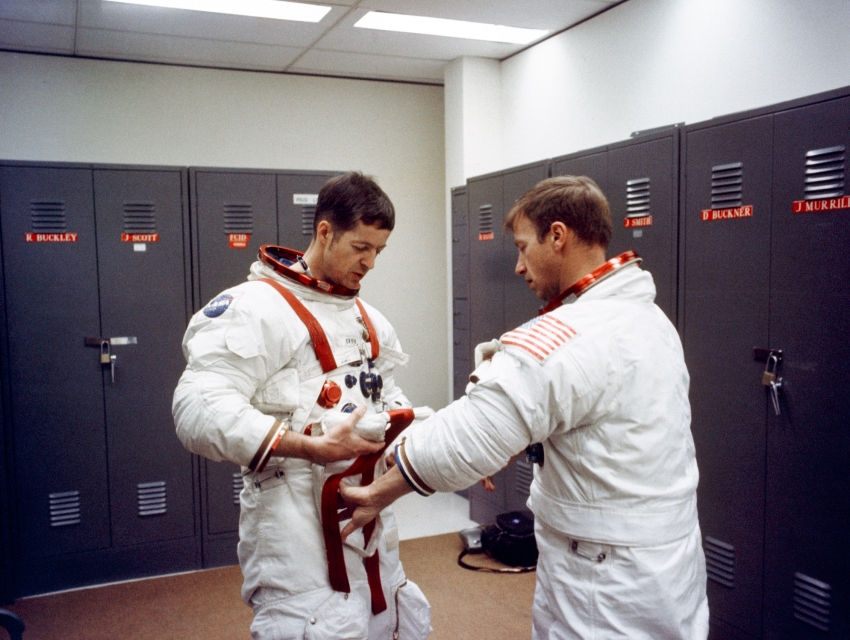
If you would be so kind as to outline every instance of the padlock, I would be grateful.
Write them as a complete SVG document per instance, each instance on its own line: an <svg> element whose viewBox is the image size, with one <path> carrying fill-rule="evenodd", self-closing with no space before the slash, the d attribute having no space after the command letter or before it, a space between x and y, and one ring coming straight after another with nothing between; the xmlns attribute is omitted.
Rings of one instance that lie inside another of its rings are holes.
<svg viewBox="0 0 850 640"><path fill-rule="evenodd" d="M108 341L105 340L101 342L100 364L104 364L111 364L110 346Z"/></svg>
<svg viewBox="0 0 850 640"><path fill-rule="evenodd" d="M770 386L774 383L776 379L776 375L772 372L764 371L763 373L762 384L765 386Z"/></svg>

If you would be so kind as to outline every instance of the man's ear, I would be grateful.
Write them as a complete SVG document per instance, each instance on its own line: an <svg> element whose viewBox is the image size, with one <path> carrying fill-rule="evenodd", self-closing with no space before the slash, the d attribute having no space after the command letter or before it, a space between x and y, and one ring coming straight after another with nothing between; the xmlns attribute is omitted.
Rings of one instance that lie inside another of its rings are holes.
<svg viewBox="0 0 850 640"><path fill-rule="evenodd" d="M316 230L316 240L321 246L328 247L333 238L333 227L328 220L320 220L317 225Z"/></svg>
<svg viewBox="0 0 850 640"><path fill-rule="evenodd" d="M561 252L569 244L572 239L573 233L562 221L554 221L550 227L549 234L553 248L557 252Z"/></svg>

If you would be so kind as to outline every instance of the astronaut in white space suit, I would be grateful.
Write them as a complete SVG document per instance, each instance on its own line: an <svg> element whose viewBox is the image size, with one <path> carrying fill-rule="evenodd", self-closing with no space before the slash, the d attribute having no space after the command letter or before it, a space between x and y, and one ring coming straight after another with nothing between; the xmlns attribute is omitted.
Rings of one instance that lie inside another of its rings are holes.
<svg viewBox="0 0 850 640"><path fill-rule="evenodd" d="M319 192L312 242L304 255L282 247L265 245L251 268L248 281L221 293L192 318L182 343L188 365L175 390L173 408L178 437L189 450L215 461L228 460L241 465L245 482L241 495L238 555L243 574L242 598L255 610L251 636L257 640L310 639L355 639L426 638L430 630L430 607L418 587L406 579L398 557L398 533L392 510L382 510L377 526L341 542L336 474L370 457L372 461L357 472L356 479L384 471L382 449L414 417L408 401L393 381L393 367L407 363L393 328L381 313L356 298L361 282L386 244L394 223L394 206L374 181L358 172L331 178Z"/></svg>
<svg viewBox="0 0 850 640"><path fill-rule="evenodd" d="M590 178L569 176L546 179L520 198L504 221L520 253L515 270L547 304L537 318L476 349L476 368L466 395L407 433L395 449L395 468L367 488L343 489L343 498L358 509L343 531L346 536L399 496L412 490L424 494L461 489L498 471L527 446L542 446L542 464L536 465L528 506L534 513L539 556L533 614L533 639L544 640L621 638L631 640L704 640L708 633L705 562L696 510L697 465L690 427L689 379L679 338L672 324L654 303L655 288L651 275L640 268L635 252L627 252L606 262L605 251L612 231L608 201Z"/></svg>

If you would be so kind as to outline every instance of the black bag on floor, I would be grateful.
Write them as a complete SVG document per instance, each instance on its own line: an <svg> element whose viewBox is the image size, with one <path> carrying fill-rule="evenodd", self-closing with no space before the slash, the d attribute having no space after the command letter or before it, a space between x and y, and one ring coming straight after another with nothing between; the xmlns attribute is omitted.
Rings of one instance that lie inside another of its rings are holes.
<svg viewBox="0 0 850 640"><path fill-rule="evenodd" d="M496 560L511 567L532 567L536 565L538 555L538 551L534 534L534 525L533 516L517 511L497 515L495 524L485 527L482 534L482 544L483 550Z"/></svg>

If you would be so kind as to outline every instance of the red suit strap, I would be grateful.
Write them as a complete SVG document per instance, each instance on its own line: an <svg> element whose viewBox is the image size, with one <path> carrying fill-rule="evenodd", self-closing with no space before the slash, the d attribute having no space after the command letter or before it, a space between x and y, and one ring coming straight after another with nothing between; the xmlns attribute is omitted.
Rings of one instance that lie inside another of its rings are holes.
<svg viewBox="0 0 850 640"><path fill-rule="evenodd" d="M336 369L337 365L332 351L325 333L319 322L306 308L296 296L283 285L269 278L261 278L257 281L266 283L274 287L290 305L306 327L310 335L316 355L322 367L323 372L327 373Z"/></svg>
<svg viewBox="0 0 850 640"><path fill-rule="evenodd" d="M363 322L367 330L369 337L368 339L371 345L371 359L374 360L378 358L380 350L379 349L379 338L362 302L358 298L354 298L360 312Z"/></svg>
<svg viewBox="0 0 850 640"><path fill-rule="evenodd" d="M336 591L350 593L351 589L346 570L339 518L339 486L343 478L353 475L362 474L361 486L366 486L371 483L374 477L374 467L390 443L414 421L414 414L412 408L390 410L390 427L385 434L384 445L379 451L358 457L346 471L328 477L322 489L321 509L323 534L326 548L330 585ZM385 611L387 607L380 581L378 551L374 555L364 560L372 599L373 615ZM364 543L368 544L375 526L373 521L364 527Z"/></svg>

